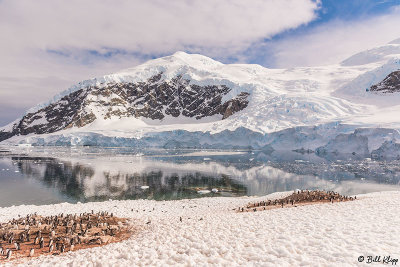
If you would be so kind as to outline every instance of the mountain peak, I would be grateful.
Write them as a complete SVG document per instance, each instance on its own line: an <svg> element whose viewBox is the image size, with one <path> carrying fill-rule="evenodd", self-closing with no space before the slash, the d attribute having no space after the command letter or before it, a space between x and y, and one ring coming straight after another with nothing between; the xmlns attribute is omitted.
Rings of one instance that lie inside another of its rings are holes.
<svg viewBox="0 0 400 267"><path fill-rule="evenodd" d="M210 67L223 65L223 64L206 56L199 54L190 54L182 51L178 51L173 54L172 55L153 60L147 62L143 65L153 65L151 64L158 65L169 64L173 63L181 65L186 65L192 67L200 68L205 67Z"/></svg>
<svg viewBox="0 0 400 267"><path fill-rule="evenodd" d="M346 66L350 66L363 65L373 63L384 62L394 58L400 58L400 38L398 39L394 40L387 44L364 51L358 53L348 58L341 62L341 65Z"/></svg>

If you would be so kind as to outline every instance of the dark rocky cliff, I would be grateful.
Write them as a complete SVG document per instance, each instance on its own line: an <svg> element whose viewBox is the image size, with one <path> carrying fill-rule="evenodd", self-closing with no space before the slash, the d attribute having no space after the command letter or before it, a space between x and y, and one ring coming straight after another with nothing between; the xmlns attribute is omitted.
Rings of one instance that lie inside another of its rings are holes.
<svg viewBox="0 0 400 267"><path fill-rule="evenodd" d="M400 92L400 69L389 74L384 80L379 83L372 86L371 86L370 90L373 91L385 93L391 93Z"/></svg>
<svg viewBox="0 0 400 267"><path fill-rule="evenodd" d="M33 113L26 114L19 122L14 125L12 131L0 131L0 142L15 135L19 135L51 133L72 127L82 127L93 122L100 116L104 119L108 119L112 117L142 117L157 120L163 120L166 116L179 117L192 117L198 119L215 115L222 115L220 119L225 119L237 112L247 107L249 93L243 92L228 100L222 101L224 96L231 92L231 88L224 85L206 85L202 86L190 83L191 81L178 76L168 81L162 79L162 72L144 82L130 83L109 83L102 86L91 86L78 90L63 97L59 100Z"/></svg>

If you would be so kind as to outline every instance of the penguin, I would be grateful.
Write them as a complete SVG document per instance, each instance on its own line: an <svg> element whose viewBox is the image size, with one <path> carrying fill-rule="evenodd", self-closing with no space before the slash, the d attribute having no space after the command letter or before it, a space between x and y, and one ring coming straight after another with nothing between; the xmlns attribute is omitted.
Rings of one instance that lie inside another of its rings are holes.
<svg viewBox="0 0 400 267"><path fill-rule="evenodd" d="M39 242L39 237L36 237L34 241L34 243L36 246Z"/></svg>
<svg viewBox="0 0 400 267"><path fill-rule="evenodd" d="M16 250L20 250L20 243L19 242L15 242L14 245L14 246Z"/></svg>
<svg viewBox="0 0 400 267"><path fill-rule="evenodd" d="M0 255L4 255L4 251L3 247L0 247Z"/></svg>
<svg viewBox="0 0 400 267"><path fill-rule="evenodd" d="M180 222L182 222L182 217L180 217Z"/></svg>
<svg viewBox="0 0 400 267"><path fill-rule="evenodd" d="M60 250L61 253L65 252L65 246L66 245L62 244Z"/></svg>
<svg viewBox="0 0 400 267"><path fill-rule="evenodd" d="M50 239L49 243L49 247L53 245L54 242L53 239Z"/></svg>
<svg viewBox="0 0 400 267"><path fill-rule="evenodd" d="M20 238L20 242L24 242L26 238L25 237L25 233L21 233L19 240Z"/></svg>
<svg viewBox="0 0 400 267"><path fill-rule="evenodd" d="M53 244L49 246L49 253L51 253L52 252L54 248Z"/></svg>
<svg viewBox="0 0 400 267"><path fill-rule="evenodd" d="M34 255L34 248L31 248L30 250L29 257L33 257Z"/></svg>
<svg viewBox="0 0 400 267"><path fill-rule="evenodd" d="M70 251L74 251L74 245L73 243L70 247Z"/></svg>
<svg viewBox="0 0 400 267"><path fill-rule="evenodd" d="M6 259L10 259L12 254L12 252L9 248L6 255Z"/></svg>

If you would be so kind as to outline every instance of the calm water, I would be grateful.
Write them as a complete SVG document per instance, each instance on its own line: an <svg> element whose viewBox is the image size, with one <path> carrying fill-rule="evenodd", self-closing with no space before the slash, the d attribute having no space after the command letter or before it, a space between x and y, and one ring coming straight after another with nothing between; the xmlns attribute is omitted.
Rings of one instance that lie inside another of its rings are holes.
<svg viewBox="0 0 400 267"><path fill-rule="evenodd" d="M217 151L161 150L137 151L130 149L62 148L39 148L13 151L2 149L0 153L0 207L25 204L46 204L64 202L77 202L98 201L112 199L145 199L166 200L186 198L255 195L265 195L273 192L300 189L315 189L334 190L347 195L388 190L400 190L400 161L385 162L366 159L360 160L343 160L321 158L311 154L302 154L291 152L266 154L255 151L241 151L227 152ZM217 193L202 194L198 191L218 189Z"/></svg>

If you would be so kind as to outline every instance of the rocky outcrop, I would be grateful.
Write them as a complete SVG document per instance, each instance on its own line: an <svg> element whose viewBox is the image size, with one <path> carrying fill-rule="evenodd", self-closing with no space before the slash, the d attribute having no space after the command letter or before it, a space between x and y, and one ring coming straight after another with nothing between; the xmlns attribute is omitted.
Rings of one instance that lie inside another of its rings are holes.
<svg viewBox="0 0 400 267"><path fill-rule="evenodd" d="M243 91L234 97L223 102L224 96L231 92L231 88L224 85L202 85L192 84L190 80L177 76L170 80L164 80L161 72L144 82L128 83L110 83L99 86L91 86L78 90L35 112L26 114L19 122L15 124L10 132L0 131L0 142L15 135L39 134L50 133L73 127L82 127L93 122L100 117L105 120L114 117L143 117L155 120L161 120L168 116L177 117L181 116L199 119L215 115L222 115L220 119L225 119L237 112L247 107L249 93Z"/></svg>
<svg viewBox="0 0 400 267"><path fill-rule="evenodd" d="M400 92L400 69L389 74L384 80L379 83L375 85L371 86L370 91L373 91L385 93L391 93Z"/></svg>
<svg viewBox="0 0 400 267"><path fill-rule="evenodd" d="M249 93L245 92L243 92L234 98L224 103L221 107L221 109L219 113L223 115L223 119L225 119L237 112L247 107L248 103L247 97L249 96Z"/></svg>

